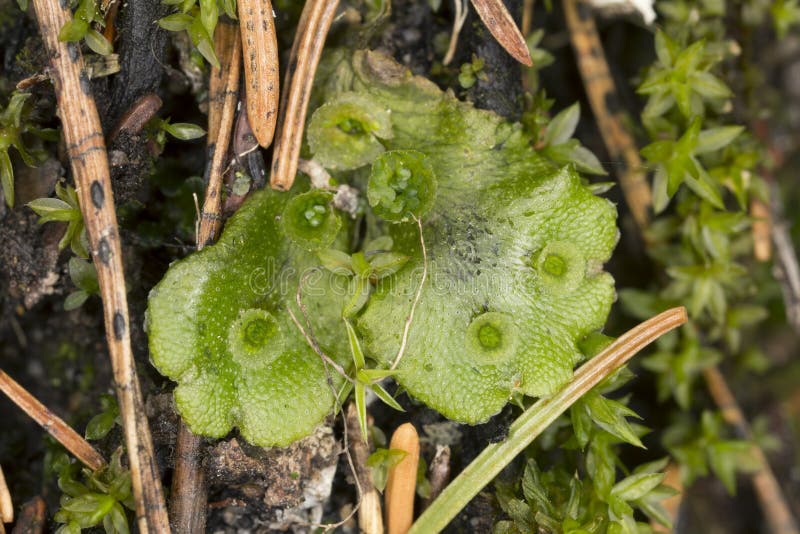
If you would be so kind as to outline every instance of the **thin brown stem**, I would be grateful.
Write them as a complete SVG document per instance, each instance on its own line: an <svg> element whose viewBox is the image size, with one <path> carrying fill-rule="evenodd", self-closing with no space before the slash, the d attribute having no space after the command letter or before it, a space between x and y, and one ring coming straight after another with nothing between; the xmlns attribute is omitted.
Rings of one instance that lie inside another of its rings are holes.
<svg viewBox="0 0 800 534"><path fill-rule="evenodd" d="M92 470L95 471L106 465L106 461L100 453L74 430L1 369L0 371L0 390L13 402L44 429L80 461Z"/></svg>
<svg viewBox="0 0 800 534"><path fill-rule="evenodd" d="M591 4L585 0L564 0L563 5L573 47L589 101L596 119L597 125L610 156L619 162L620 168L618 174L620 185L629 208L639 228L643 230L647 227L649 218L649 208L652 203L652 195L635 141L624 126L622 109L619 103L616 89L593 18Z"/></svg>
<svg viewBox="0 0 800 534"><path fill-rule="evenodd" d="M298 26L286 70L284 89L279 110L278 129L271 168L270 186L274 189L286 191L292 187L296 175L309 99L314 77L326 38L339 3L339 0L308 0L305 4Z"/></svg>
<svg viewBox="0 0 800 534"><path fill-rule="evenodd" d="M410 310L405 322L403 333L401 340L401 345L390 369L393 370L398 366L404 355L406 350L409 332L414 316L416 308L421 298L422 291L427 278L428 270L428 260L427 251L424 239L421 219L412 215L418 227L421 248L423 255L423 270L420 282L418 287Z"/></svg>
<svg viewBox="0 0 800 534"><path fill-rule="evenodd" d="M103 306L106 334L130 467L139 529L142 534L170 532L159 472L154 455L152 442L131 346L127 297L118 227L110 178L107 154L98 114L81 52L77 43L65 43L58 39L59 30L73 17L68 5L57 0L34 0L33 5L48 58L66 145L94 260Z"/></svg>
<svg viewBox="0 0 800 534"><path fill-rule="evenodd" d="M356 476L361 486L361 494L358 521L360 531L365 534L383 534L384 527L381 508L380 495L373 483L370 469L366 464L370 451L370 444L361 439L353 439L349 444L352 455ZM350 403L347 408L345 421L349 434L357 437L360 432L357 410L354 403Z"/></svg>
<svg viewBox="0 0 800 534"><path fill-rule="evenodd" d="M207 143L210 147L214 146L218 139L224 106L228 98L227 92L232 64L230 60L233 54L235 45L240 39L238 25L224 18L218 21L214 36L214 49L219 61L219 66L212 66L209 78L208 117Z"/></svg>
<svg viewBox="0 0 800 534"><path fill-rule="evenodd" d="M454 0L454 11L453 26L451 32L448 48L442 62L445 66L449 65L455 54L460 33L466 20L468 13L469 0Z"/></svg>
<svg viewBox="0 0 800 534"><path fill-rule="evenodd" d="M214 243L221 224L222 190L223 176L227 167L228 155L228 149L231 141L233 124L238 100L238 92L241 67L241 41L234 38L229 57L221 57L220 61L229 65L222 95L223 102L221 115L219 121L218 132L213 145L209 146L212 157L201 215L199 231L197 238L198 248Z"/></svg>
<svg viewBox="0 0 800 534"><path fill-rule="evenodd" d="M191 534L200 534L205 533L207 493L205 475L201 462L201 452L202 438L193 434L181 418L179 426L175 449L175 468L172 484L172 496L170 502L170 513L173 532Z"/></svg>
<svg viewBox="0 0 800 534"><path fill-rule="evenodd" d="M521 31L523 36L525 37L529 36L532 27L534 10L535 4L535 0L523 0L523 11L521 25Z"/></svg>
<svg viewBox="0 0 800 534"><path fill-rule="evenodd" d="M446 486L450 479L450 460L451 454L450 447L446 445L437 445L433 460L431 462L428 471L428 477L430 485L430 493L423 503L422 508L423 511L438 497Z"/></svg>
<svg viewBox="0 0 800 534"><path fill-rule="evenodd" d="M113 144L114 140L122 133L133 135L138 134L145 125L148 122L153 118L162 105L161 99L154 93L148 93L137 99L118 121L113 130L109 133L108 138L109 144Z"/></svg>
<svg viewBox="0 0 800 534"><path fill-rule="evenodd" d="M2 467L0 465L0 523L11 523L14 519L14 512L12 498L3 473Z"/></svg>
<svg viewBox="0 0 800 534"><path fill-rule="evenodd" d="M531 67L533 63L525 39L504 4L502 0L471 0L474 8L485 25L501 46L516 60L526 66Z"/></svg>
<svg viewBox="0 0 800 534"><path fill-rule="evenodd" d="M792 515L788 504L762 449L758 445L753 443L751 453L761 467L752 475L752 483L762 509L773 534L798 534L798 527ZM718 407L725 421L733 427L741 438L752 441L752 431L724 377L715 365L704 370L703 375L710 393Z"/></svg>
<svg viewBox="0 0 800 534"><path fill-rule="evenodd" d="M221 66L212 68L210 80L210 102L208 122L209 145L211 156L209 175L196 241L198 250L213 243L221 225L221 189L225 163L231 138L239 85L241 58L241 43L236 25L220 21L215 32L215 50ZM194 534L205 532L206 505L207 499L205 475L201 463L201 452L202 438L192 433L182 418L179 424L175 455L175 470L172 484L171 523L175 532Z"/></svg>
<svg viewBox="0 0 800 534"><path fill-rule="evenodd" d="M20 516L15 525L12 534L43 534L46 523L46 506L44 501L41 496L37 496L22 505Z"/></svg>
<svg viewBox="0 0 800 534"><path fill-rule="evenodd" d="M771 215L769 207L766 203L756 197L750 200L750 214L753 220L751 227L753 242L753 251L755 259L762 262L770 261L772 254L772 226Z"/></svg>

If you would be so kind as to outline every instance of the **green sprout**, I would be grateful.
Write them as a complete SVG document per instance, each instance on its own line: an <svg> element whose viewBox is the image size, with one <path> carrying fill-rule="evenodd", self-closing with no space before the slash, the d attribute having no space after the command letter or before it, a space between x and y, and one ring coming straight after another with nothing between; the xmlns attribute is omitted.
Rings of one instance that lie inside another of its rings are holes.
<svg viewBox="0 0 800 534"><path fill-rule="evenodd" d="M77 289L68 295L64 303L64 309L68 311L79 307L92 295L99 295L99 288L96 271L93 264L78 257L71 257L68 265L70 278Z"/></svg>
<svg viewBox="0 0 800 534"><path fill-rule="evenodd" d="M214 50L213 38L220 11L232 19L237 19L237 9L236 0L162 0L165 5L176 7L179 11L161 18L156 22L164 29L170 31L186 31L193 44L204 58L213 66L219 67L219 62Z"/></svg>
<svg viewBox="0 0 800 534"><path fill-rule="evenodd" d="M84 468L81 472L83 482L78 480L78 465L69 461L65 454L55 465L59 473L58 484L63 493L60 502L61 507L54 516L55 522L63 524L56 530L57 534L79 534L82 530L102 525L106 534L126 534L130 532L126 511L135 509L132 491L130 472L122 467L121 458L124 451L120 447L113 453L110 464L94 472Z"/></svg>
<svg viewBox="0 0 800 534"><path fill-rule="evenodd" d="M59 32L59 40L65 42L77 42L84 40L91 50L100 55L107 55L113 53L113 46L101 33L94 29L93 25L97 25L102 28L105 23L103 15L97 7L95 0L77 0L79 1L71 7L77 7L72 19L66 22Z"/></svg>
<svg viewBox="0 0 800 534"><path fill-rule="evenodd" d="M26 205L40 216L38 223L43 224L50 222L67 222L67 228L59 243L60 251L69 245L74 254L81 258L88 259L88 240L77 194L74 188L70 185L63 186L58 182L55 188L56 198L41 198L31 201Z"/></svg>
<svg viewBox="0 0 800 534"><path fill-rule="evenodd" d="M54 130L43 130L36 127L30 120L30 107L26 105L29 94L15 91L11 96L6 107L0 113L0 184L8 207L13 208L15 191L14 174L9 152L9 148L13 146L26 165L33 168L43 156L42 151L26 146L24 139L25 134L31 133L45 139L53 139Z"/></svg>

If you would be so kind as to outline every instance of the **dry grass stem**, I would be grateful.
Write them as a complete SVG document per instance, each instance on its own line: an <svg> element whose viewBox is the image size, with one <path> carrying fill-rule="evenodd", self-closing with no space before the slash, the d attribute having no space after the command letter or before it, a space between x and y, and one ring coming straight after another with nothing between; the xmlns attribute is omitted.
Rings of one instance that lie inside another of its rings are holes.
<svg viewBox="0 0 800 534"><path fill-rule="evenodd" d="M681 481L680 468L676 463L670 461L665 470L665 475L662 484L675 489L678 493L660 502L669 517L673 526L677 523L684 494L684 488ZM672 532L672 529L666 527L660 523L651 519L650 525L654 532L666 534Z"/></svg>
<svg viewBox="0 0 800 534"><path fill-rule="evenodd" d="M22 505L20 515L11 534L43 534L46 523L46 506L44 500L39 496L37 496Z"/></svg>
<svg viewBox="0 0 800 534"><path fill-rule="evenodd" d="M292 186L296 175L309 99L314 77L328 32L338 6L338 0L308 0L305 4L299 23L287 66L283 93L279 110L278 131L275 143L271 171L270 184L273 189L288 191Z"/></svg>
<svg viewBox="0 0 800 534"><path fill-rule="evenodd" d="M80 461L94 471L106 465L106 461L100 453L60 418L52 412L6 373L0 369L0 390L13 402L44 429ZM0 515L2 515L2 507L0 503Z"/></svg>
<svg viewBox="0 0 800 534"><path fill-rule="evenodd" d="M215 139L208 147L211 154L211 162L206 183L206 188L200 220L199 230L196 241L198 250L214 242L221 225L222 191L223 176L227 168L228 156L228 150L231 142L233 125L238 99L238 92L241 69L241 43L240 39L234 39L229 56L218 57L221 64L227 64L227 75L222 93L222 109ZM209 133L211 130L210 118L209 118Z"/></svg>
<svg viewBox="0 0 800 534"><path fill-rule="evenodd" d="M525 39L504 4L502 0L471 0L474 7L483 22L500 45L516 60L526 66L531 67L533 63Z"/></svg>
<svg viewBox="0 0 800 534"><path fill-rule="evenodd" d="M753 219L751 230L753 239L754 253L756 260L763 262L770 261L772 254L772 229L771 214L768 206L761 200L757 198L753 198L750 203L750 214Z"/></svg>
<svg viewBox="0 0 800 534"><path fill-rule="evenodd" d="M202 438L193 434L184 421L180 418L175 454L175 468L173 476L170 509L171 525L173 532L189 534L201 534L205 532L207 498L205 476L201 461L201 452Z"/></svg>
<svg viewBox="0 0 800 534"><path fill-rule="evenodd" d="M196 239L197 249L213 243L221 225L221 189L236 108L241 66L241 43L236 25L221 20L215 32L215 52L220 61L220 68L212 67L209 85L208 143L211 163L202 211L200 213ZM200 459L202 438L193 434L181 418L176 442L175 467L172 484L172 496L170 508L171 523L175 532L193 534L199 534L205 531L205 520L207 499L205 477Z"/></svg>
<svg viewBox="0 0 800 534"><path fill-rule="evenodd" d="M250 125L259 144L266 148L272 143L277 119L279 92L279 72L278 49L272 6L270 0L238 0L238 10L244 60L244 70L247 99L246 111Z"/></svg>
<svg viewBox="0 0 800 534"><path fill-rule="evenodd" d="M121 134L125 133L131 135L138 134L142 129L156 114L162 105L161 99L154 93L148 93L137 99L129 109L124 113L108 136L108 141L110 145Z"/></svg>
<svg viewBox="0 0 800 534"><path fill-rule="evenodd" d="M450 460L451 454L450 447L446 445L437 445L434 457L430 464L428 471L428 477L430 484L430 494L425 500L422 507L424 511L438 496L446 486L450 478Z"/></svg>
<svg viewBox="0 0 800 534"><path fill-rule="evenodd" d="M535 3L535 0L523 0L523 10L521 24L521 30L523 37L527 37L530 34L532 26Z"/></svg>
<svg viewBox="0 0 800 534"><path fill-rule="evenodd" d="M14 510L10 492L3 473L2 467L0 465L0 524L13 522L14 518Z"/></svg>
<svg viewBox="0 0 800 534"><path fill-rule="evenodd" d="M408 337L413 320L416 308L420 300L422 291L427 278L428 270L428 259L426 246L425 244L421 219L412 215L418 227L421 248L423 255L423 270L419 285L415 294L410 311L406 319L400 347L391 367L391 370L395 370L404 355L407 345Z"/></svg>
<svg viewBox="0 0 800 534"><path fill-rule="evenodd" d="M405 423L396 429L391 439L389 448L393 450L401 450L406 452L405 457L397 464L389 469L385 494L387 534L405 534L410 528L413 522L416 482L419 459L419 438L415 427L409 423Z"/></svg>
<svg viewBox="0 0 800 534"><path fill-rule="evenodd" d="M79 46L75 43L60 42L58 38L59 31L72 17L69 6L56 0L34 0L33 5L47 55L63 128L64 141L67 148L97 273L104 314L106 334L129 461L140 533L168 532L169 528L159 472L153 453L153 446L131 347L128 309L119 234L110 179L107 155L97 110Z"/></svg>
<svg viewBox="0 0 800 534"><path fill-rule="evenodd" d="M647 227L649 218L649 209L652 204L652 195L635 141L624 127L622 107L619 103L615 86L592 15L592 6L585 0L564 0L563 5L573 47L589 101L606 148L613 159L618 160L619 168L618 174L620 185L630 210L641 231Z"/></svg>
<svg viewBox="0 0 800 534"><path fill-rule="evenodd" d="M358 511L358 523L360 531L365 534L383 534L384 530L380 496L373 484L370 469L366 464L370 451L370 445L361 439L353 439L349 443L356 474L361 486L361 499ZM357 410L354 403L350 403L347 408L345 420L350 435L359 436L360 432Z"/></svg>
<svg viewBox="0 0 800 534"><path fill-rule="evenodd" d="M468 5L469 0L454 0L454 11L453 26L450 37L448 48L442 62L445 66L449 65L453 58L456 50L459 36L468 15Z"/></svg>
<svg viewBox="0 0 800 534"><path fill-rule="evenodd" d="M752 475L752 484L772 534L796 534L800 532L777 480L761 448L754 444L750 452L760 465L759 470ZM726 422L732 426L741 438L752 441L752 434L751 429L725 379L718 368L714 366L704 370L703 375L709 391Z"/></svg>
<svg viewBox="0 0 800 534"><path fill-rule="evenodd" d="M214 36L214 49L219 61L219 67L212 66L209 78L209 82L207 144L211 147L216 143L219 134L224 105L229 95L226 94L232 64L230 60L233 54L234 48L240 40L238 25L223 18L218 21Z"/></svg>

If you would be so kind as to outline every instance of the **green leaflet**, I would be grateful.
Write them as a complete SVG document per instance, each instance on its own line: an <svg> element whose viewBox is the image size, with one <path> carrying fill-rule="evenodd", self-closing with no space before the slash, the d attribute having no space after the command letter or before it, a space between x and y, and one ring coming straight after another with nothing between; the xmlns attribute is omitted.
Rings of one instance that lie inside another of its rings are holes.
<svg viewBox="0 0 800 534"><path fill-rule="evenodd" d="M342 315L350 317L366 357L386 369L395 361L424 266L418 224L407 215L421 216L429 271L395 378L409 393L454 420L477 424L501 409L514 391L537 396L548 395L569 379L581 353L576 343L603 325L614 297L613 279L601 269L617 241L616 212L611 202L593 195L571 168L556 170L532 149L522 129L490 112L477 110L377 53L357 52L350 61L323 62L319 71L336 73L336 82L319 81L322 118L311 116L308 136L330 170L362 167L336 176L350 182L369 200L368 236L379 236L377 250L346 250L347 228L339 232L340 216L300 201L315 196L326 207L330 194L257 192L228 223L219 242L174 265L151 295L147 321L153 364L177 383L176 398L179 410L195 433L222 437L236 425L247 440L259 445L282 445L307 434L332 410L334 401L320 357L311 349L287 312L288 307L306 327L294 298L301 273L315 270L303 292L314 334L323 350L345 368L351 360ZM293 213L308 227L295 236L285 220ZM338 149L323 148L328 130ZM350 112L354 102L369 102L371 106ZM344 380L331 369L335 387Z"/></svg>
<svg viewBox="0 0 800 534"><path fill-rule="evenodd" d="M311 272L306 281L304 301L313 320L314 333L324 351L345 366L349 359L346 340L341 329L341 297L330 288L333 275L323 269L313 270L320 263L314 255L284 238L279 219L291 194L263 191L253 195L228 222L218 243L174 264L150 295L147 322L152 362L161 373L178 382L175 394L178 410L195 433L215 437L225 436L235 425L247 440L258 445L285 445L308 434L332 410L333 398L320 357L310 348L286 311L289 306L300 322L304 323L303 315L295 303L296 290L302 273ZM334 385L340 385L343 379L331 370Z"/></svg>

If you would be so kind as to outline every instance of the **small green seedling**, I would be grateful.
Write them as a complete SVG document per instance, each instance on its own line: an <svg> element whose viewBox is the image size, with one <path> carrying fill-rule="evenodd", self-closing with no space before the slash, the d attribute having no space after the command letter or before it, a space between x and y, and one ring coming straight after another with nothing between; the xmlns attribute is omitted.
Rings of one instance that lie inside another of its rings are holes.
<svg viewBox="0 0 800 534"><path fill-rule="evenodd" d="M99 288L96 271L92 263L76 257L71 257L68 265L70 277L77 290L69 294L64 303L64 309L68 311L79 307L92 295L99 295Z"/></svg>
<svg viewBox="0 0 800 534"><path fill-rule="evenodd" d="M219 62L214 50L213 38L220 11L232 19L237 19L237 9L236 0L195 0L163 0L163 4L176 7L179 11L157 20L159 26L169 31L186 31L195 47L210 64L219 67Z"/></svg>
<svg viewBox="0 0 800 534"><path fill-rule="evenodd" d="M79 534L82 530L102 525L106 534L129 534L129 529L126 509L134 511L135 505L132 492L130 472L122 467L121 459L123 451L121 447L114 452L109 465L93 473L87 469L82 469L82 482L78 480L78 465L70 461L66 455L55 465L59 473L58 484L63 493L60 502L61 507L54 516L55 521L62 524L57 530L56 534Z"/></svg>
<svg viewBox="0 0 800 534"><path fill-rule="evenodd" d="M67 42L77 42L84 40L91 50L100 55L107 55L113 53L113 46L105 37L105 36L92 27L97 24L101 28L106 24L103 15L97 7L95 0L79 0L73 18L67 22L61 29L58 36L60 41Z"/></svg>
<svg viewBox="0 0 800 534"><path fill-rule="evenodd" d="M43 156L43 152L27 146L24 140L26 134L33 134L45 139L57 139L54 130L37 128L30 120L30 106L26 105L30 94L15 91L11 96L7 105L0 113L0 183L7 206L13 209L15 189L13 169L9 152L10 147L14 147L26 165L33 167Z"/></svg>
<svg viewBox="0 0 800 534"><path fill-rule="evenodd" d="M59 243L59 249L64 249L68 244L77 256L84 259L88 259L88 240L77 194L74 188L70 185L63 186L58 182L55 188L56 198L41 198L31 201L26 205L40 216L39 224L50 222L68 222L65 233Z"/></svg>

